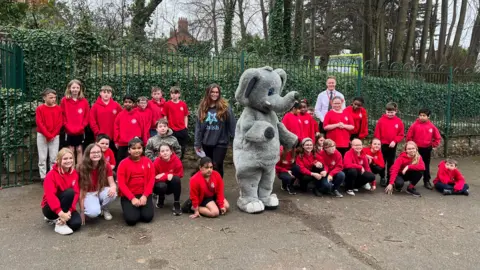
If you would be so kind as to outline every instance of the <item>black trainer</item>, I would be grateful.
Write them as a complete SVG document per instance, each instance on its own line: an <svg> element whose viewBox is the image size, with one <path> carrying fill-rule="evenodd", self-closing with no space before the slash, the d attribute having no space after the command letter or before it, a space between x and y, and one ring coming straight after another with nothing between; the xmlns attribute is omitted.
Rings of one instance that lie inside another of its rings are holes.
<svg viewBox="0 0 480 270"><path fill-rule="evenodd" d="M323 197L323 194L318 190L319 189L315 187L314 189L313 187L313 194L317 197Z"/></svg>
<svg viewBox="0 0 480 270"><path fill-rule="evenodd" d="M287 191L287 185L283 183L281 185L281 190L283 191Z"/></svg>
<svg viewBox="0 0 480 270"><path fill-rule="evenodd" d="M418 191L417 192L415 188L407 188L406 191L407 193L412 195L416 197L421 197L421 195Z"/></svg>
<svg viewBox="0 0 480 270"><path fill-rule="evenodd" d="M463 193L464 194L462 195L469 196L469 190L468 189L464 191Z"/></svg>
<svg viewBox="0 0 480 270"><path fill-rule="evenodd" d="M385 178L381 178L380 180L380 184L382 187L386 187L387 185L387 179Z"/></svg>
<svg viewBox="0 0 480 270"><path fill-rule="evenodd" d="M286 190L291 195L296 195L296 192L294 187L292 186L294 185L287 185Z"/></svg>
<svg viewBox="0 0 480 270"><path fill-rule="evenodd" d="M443 191L443 195L452 195L452 190L448 189L444 189Z"/></svg>
<svg viewBox="0 0 480 270"><path fill-rule="evenodd" d="M189 199L187 199L183 204L181 207L181 211L184 213L193 213L192 206L192 201Z"/></svg>
<svg viewBox="0 0 480 270"><path fill-rule="evenodd" d="M177 201L175 202L174 202L172 210L173 214L173 215L178 216L182 214L182 210L179 202Z"/></svg>
<svg viewBox="0 0 480 270"><path fill-rule="evenodd" d="M156 207L157 208L163 208L164 206L165 197L157 196Z"/></svg>
<svg viewBox="0 0 480 270"><path fill-rule="evenodd" d="M433 188L433 187L430 181L426 181L425 183L424 181L424 187L427 189L432 190Z"/></svg>

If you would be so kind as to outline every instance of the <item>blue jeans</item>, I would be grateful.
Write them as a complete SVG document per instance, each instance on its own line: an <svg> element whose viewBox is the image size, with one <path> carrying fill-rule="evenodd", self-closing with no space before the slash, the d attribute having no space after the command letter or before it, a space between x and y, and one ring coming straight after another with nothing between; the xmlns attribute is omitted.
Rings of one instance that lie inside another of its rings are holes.
<svg viewBox="0 0 480 270"><path fill-rule="evenodd" d="M334 190L338 190L340 186L344 181L345 180L345 176L344 172L341 171L336 174L333 178L331 182L329 182L327 177L322 178L317 187L319 191L325 194L327 194Z"/></svg>
<svg viewBox="0 0 480 270"><path fill-rule="evenodd" d="M454 191L454 185L446 184L443 183L439 181L440 182L435 183L435 187L439 192L444 193L442 192L446 189L448 190L452 190L453 194L462 195L465 191L469 189L469 188L468 184L464 184L464 186L462 190L460 191Z"/></svg>

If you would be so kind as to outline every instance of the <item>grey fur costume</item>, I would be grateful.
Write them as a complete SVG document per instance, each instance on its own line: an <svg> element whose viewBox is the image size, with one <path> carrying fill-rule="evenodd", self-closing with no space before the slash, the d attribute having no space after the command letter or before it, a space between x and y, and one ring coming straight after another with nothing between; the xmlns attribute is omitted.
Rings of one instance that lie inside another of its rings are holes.
<svg viewBox="0 0 480 270"><path fill-rule="evenodd" d="M250 213L258 213L268 209L275 209L279 203L276 194L272 194L273 185L275 178L275 165L279 160L280 144L290 150L296 145L298 140L297 136L290 132L286 128L278 119L276 113L283 113L290 110L298 96L297 92L290 92L283 97L280 96L286 82L286 72L281 69L274 69L268 67L247 69L241 76L235 95L236 100L245 107L237 123L233 147L233 159L236 170L236 177L240 190L240 196L237 201L237 206L243 211Z"/></svg>

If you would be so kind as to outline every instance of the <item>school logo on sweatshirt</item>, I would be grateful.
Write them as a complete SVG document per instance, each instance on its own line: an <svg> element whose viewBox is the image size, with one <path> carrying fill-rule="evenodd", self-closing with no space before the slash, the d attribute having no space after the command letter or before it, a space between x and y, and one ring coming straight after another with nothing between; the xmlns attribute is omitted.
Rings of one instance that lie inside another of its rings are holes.
<svg viewBox="0 0 480 270"><path fill-rule="evenodd" d="M182 107L179 108L181 109L179 110L184 111L184 108Z"/></svg>
<svg viewBox="0 0 480 270"><path fill-rule="evenodd" d="M81 108L79 108L78 111L79 114L82 114L83 113L83 109Z"/></svg>
<svg viewBox="0 0 480 270"><path fill-rule="evenodd" d="M395 128L398 129L398 124L395 124Z"/></svg>
<svg viewBox="0 0 480 270"><path fill-rule="evenodd" d="M299 119L298 120L298 121L301 125L301 120Z"/></svg>
<svg viewBox="0 0 480 270"><path fill-rule="evenodd" d="M110 162L110 157L108 156L109 157L105 157L105 160L108 162Z"/></svg>
<svg viewBox="0 0 480 270"><path fill-rule="evenodd" d="M363 165L363 160L360 160L359 163L361 165Z"/></svg>
<svg viewBox="0 0 480 270"><path fill-rule="evenodd" d="M348 121L348 117L346 115L345 120Z"/></svg>
<svg viewBox="0 0 480 270"><path fill-rule="evenodd" d="M363 117L361 113L359 114L359 118L362 118Z"/></svg>
<svg viewBox="0 0 480 270"><path fill-rule="evenodd" d="M75 186L76 180L73 180L72 182L72 186Z"/></svg>
<svg viewBox="0 0 480 270"><path fill-rule="evenodd" d="M335 165L336 163L337 162L333 161L332 160L331 165Z"/></svg>
<svg viewBox="0 0 480 270"><path fill-rule="evenodd" d="M433 133L433 129L431 127L429 130L430 133Z"/></svg>
<svg viewBox="0 0 480 270"><path fill-rule="evenodd" d="M210 184L210 185L213 190L215 188L215 184L213 183Z"/></svg>
<svg viewBox="0 0 480 270"><path fill-rule="evenodd" d="M306 120L303 122L307 125L310 123L308 122L310 121Z"/></svg>
<svg viewBox="0 0 480 270"><path fill-rule="evenodd" d="M137 122L137 120L136 119L132 119L131 122L132 124L136 124Z"/></svg>
<svg viewBox="0 0 480 270"><path fill-rule="evenodd" d="M115 108L112 112L113 114L117 114L117 110Z"/></svg>

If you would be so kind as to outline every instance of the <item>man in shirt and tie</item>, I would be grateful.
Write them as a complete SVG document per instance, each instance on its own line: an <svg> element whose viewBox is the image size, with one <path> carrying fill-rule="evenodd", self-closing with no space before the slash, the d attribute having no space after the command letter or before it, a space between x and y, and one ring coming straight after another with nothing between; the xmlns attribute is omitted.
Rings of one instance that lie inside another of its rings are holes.
<svg viewBox="0 0 480 270"><path fill-rule="evenodd" d="M327 89L318 95L315 107L315 114L319 121L319 129L321 133L325 134L325 129L324 131L323 124L324 118L326 114L331 108L331 102L333 98L337 96L341 98L343 101L342 105L342 109L345 109L346 105L345 104L345 99L342 93L336 90L335 91L336 84L336 80L335 76L329 76L326 83Z"/></svg>

